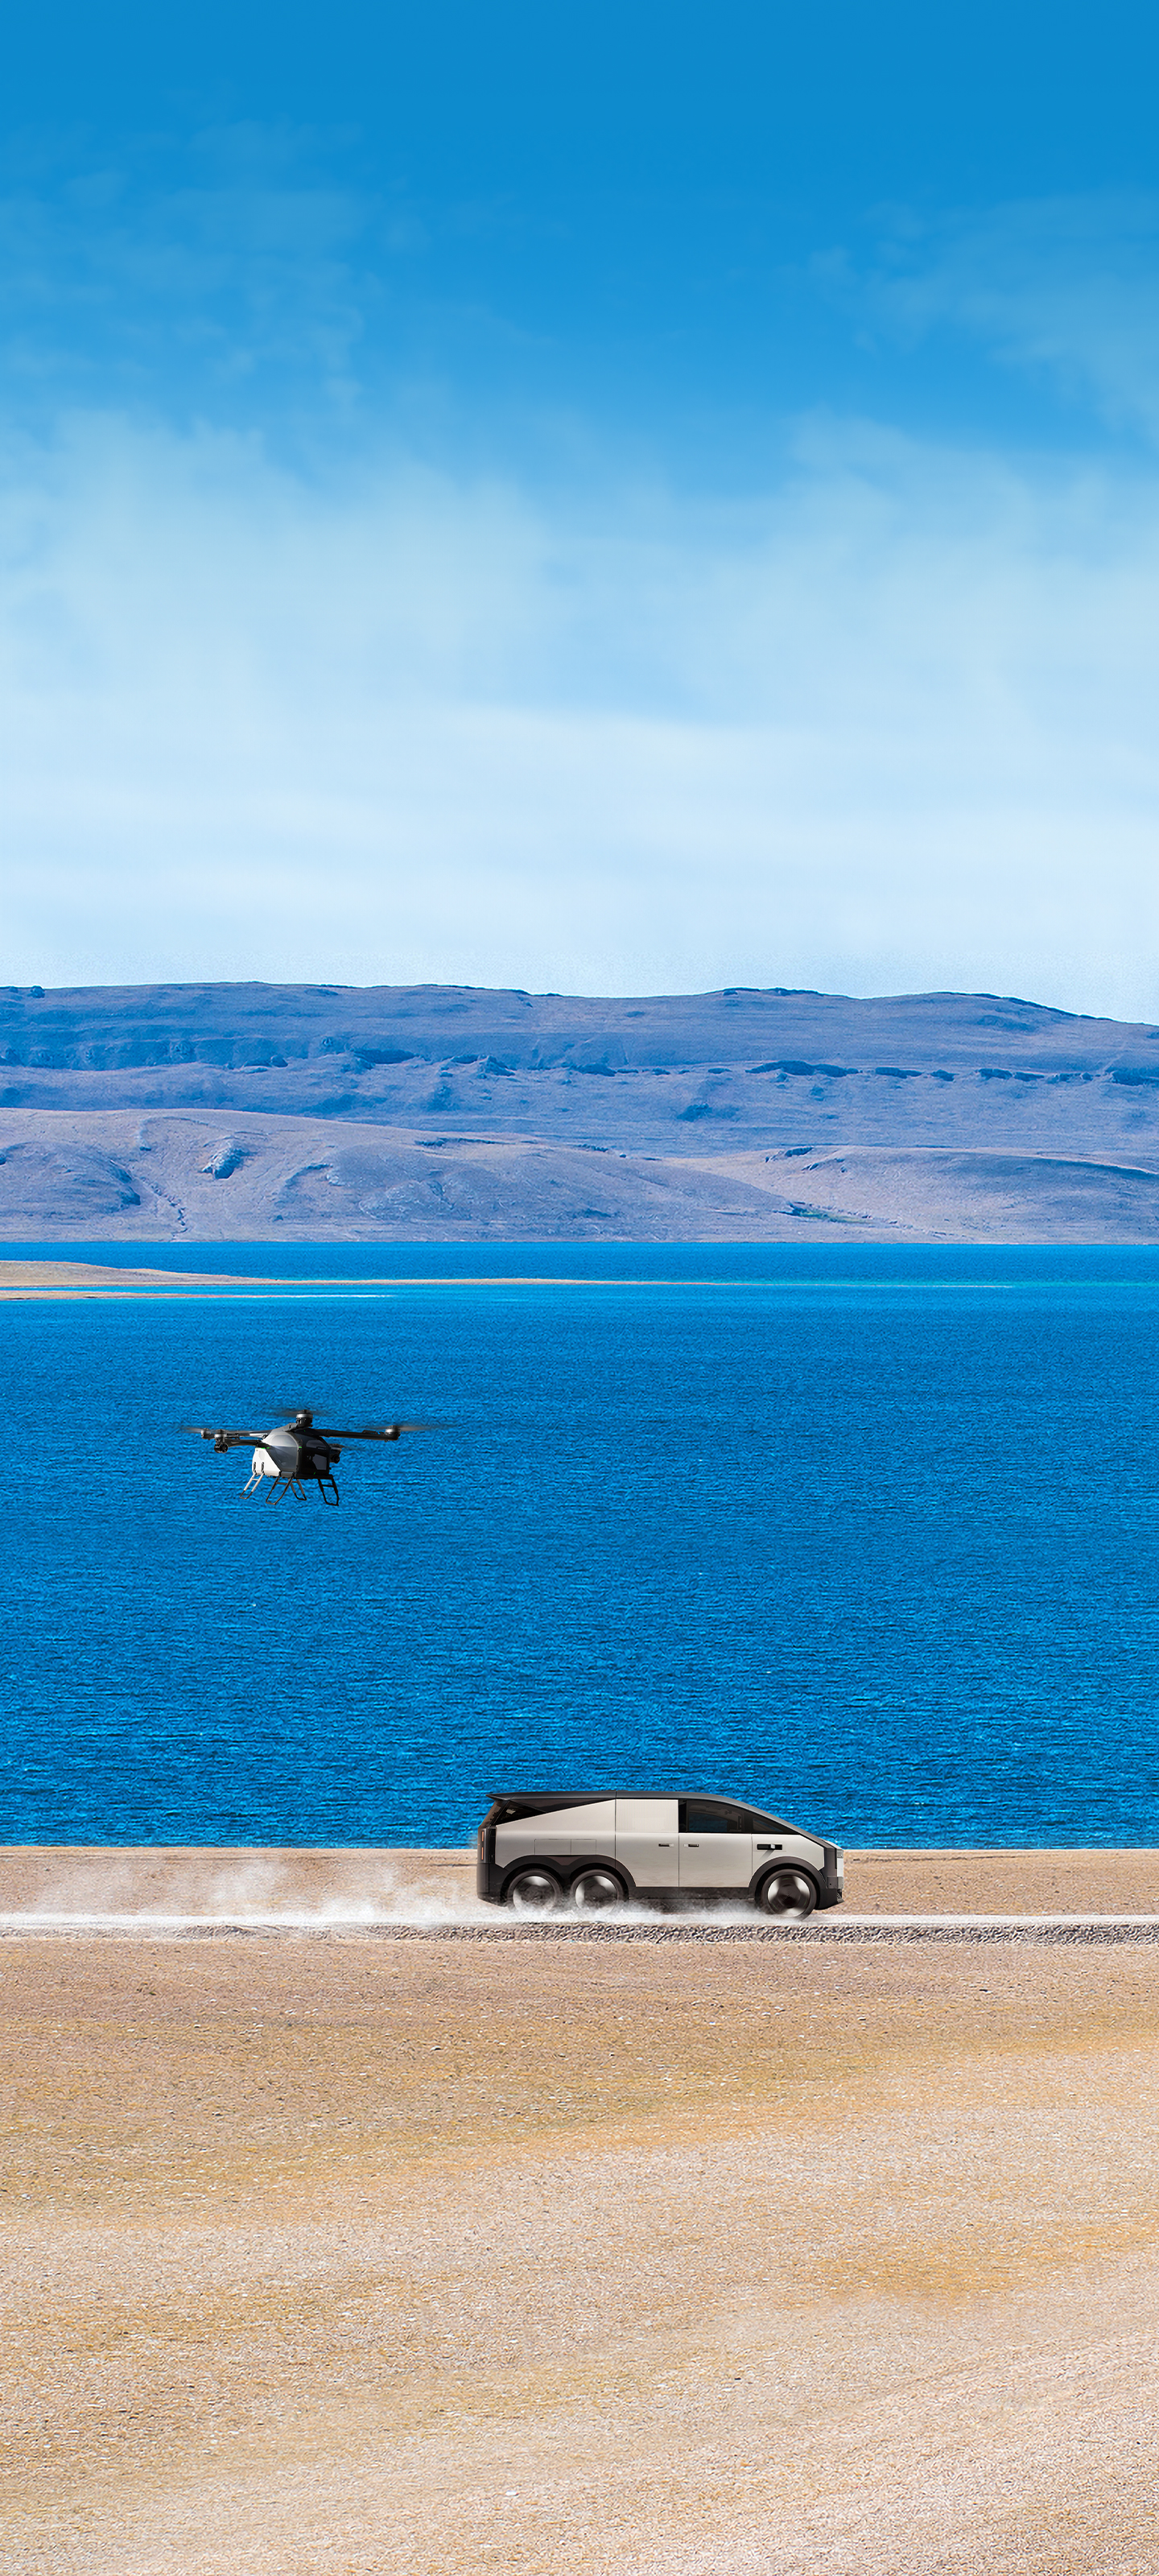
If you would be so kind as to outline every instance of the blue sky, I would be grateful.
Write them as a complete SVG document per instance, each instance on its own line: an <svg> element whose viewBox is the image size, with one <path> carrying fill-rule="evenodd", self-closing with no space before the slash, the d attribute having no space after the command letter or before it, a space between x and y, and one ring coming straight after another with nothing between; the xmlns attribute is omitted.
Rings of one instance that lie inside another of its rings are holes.
<svg viewBox="0 0 1159 2576"><path fill-rule="evenodd" d="M0 591L8 977L45 983L207 975L488 982L622 992L752 981L874 991L968 985L1159 1019L1155 712L1159 679L1159 198L1153 106L1159 35L1143 6L669 5L175 8L51 6L1 39Z"/></svg>

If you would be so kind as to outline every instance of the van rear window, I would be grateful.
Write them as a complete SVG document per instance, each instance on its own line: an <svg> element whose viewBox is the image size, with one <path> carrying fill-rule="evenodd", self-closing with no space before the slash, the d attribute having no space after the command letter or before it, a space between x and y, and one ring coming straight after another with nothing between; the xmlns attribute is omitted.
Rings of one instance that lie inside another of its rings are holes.
<svg viewBox="0 0 1159 2576"><path fill-rule="evenodd" d="M516 1796L496 1799L484 1821L487 1826L524 1820L535 1817L548 1817L558 1809L585 1801L562 1795L552 1799L530 1795L523 1798Z"/></svg>

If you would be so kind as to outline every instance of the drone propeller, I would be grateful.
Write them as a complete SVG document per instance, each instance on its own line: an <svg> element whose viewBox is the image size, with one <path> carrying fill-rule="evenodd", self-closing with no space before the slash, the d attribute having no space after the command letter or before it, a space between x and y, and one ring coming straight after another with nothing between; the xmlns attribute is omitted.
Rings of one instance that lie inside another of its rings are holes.
<svg viewBox="0 0 1159 2576"><path fill-rule="evenodd" d="M264 1425L263 1431L237 1431L224 1427L221 1436L241 1440L257 1441L266 1436L271 1429L289 1427L297 1423L304 1428L313 1428L316 1408L296 1401L285 1403L273 1403L256 1407L255 1412ZM204 1426L183 1424L180 1429L196 1433L203 1430Z"/></svg>

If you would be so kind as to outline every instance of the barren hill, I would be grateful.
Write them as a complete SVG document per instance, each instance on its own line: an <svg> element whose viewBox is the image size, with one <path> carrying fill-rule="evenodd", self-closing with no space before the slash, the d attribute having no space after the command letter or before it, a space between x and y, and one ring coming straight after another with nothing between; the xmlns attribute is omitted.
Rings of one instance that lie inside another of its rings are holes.
<svg viewBox="0 0 1159 2576"><path fill-rule="evenodd" d="M254 984L0 991L0 1233L11 1238L327 1236L350 1239L780 1237L808 1228L915 1239L1159 1239L1159 1029L1079 1017L1020 1000L953 994L864 999L776 989L610 1000L443 987L359 988Z"/></svg>

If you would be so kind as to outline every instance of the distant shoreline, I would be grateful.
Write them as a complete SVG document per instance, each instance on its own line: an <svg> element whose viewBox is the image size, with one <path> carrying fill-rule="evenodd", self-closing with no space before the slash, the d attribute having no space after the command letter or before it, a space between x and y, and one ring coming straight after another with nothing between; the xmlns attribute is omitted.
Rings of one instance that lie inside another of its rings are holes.
<svg viewBox="0 0 1159 2576"><path fill-rule="evenodd" d="M114 1268L97 1263L9 1263L0 1258L0 1302L40 1300L115 1299L192 1293L205 1288L227 1291L256 1287L274 1292L289 1288L374 1287L579 1287L626 1286L632 1282L554 1275L506 1274L353 1276L339 1273L324 1276L181 1272L173 1270Z"/></svg>

